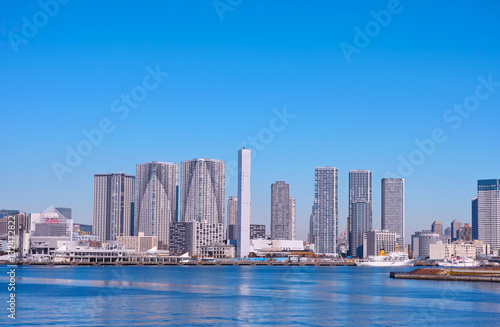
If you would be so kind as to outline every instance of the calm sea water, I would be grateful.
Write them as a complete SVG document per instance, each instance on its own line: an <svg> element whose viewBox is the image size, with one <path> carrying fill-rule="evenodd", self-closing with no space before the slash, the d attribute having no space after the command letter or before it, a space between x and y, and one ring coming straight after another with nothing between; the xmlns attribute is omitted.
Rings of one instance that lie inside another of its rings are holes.
<svg viewBox="0 0 500 327"><path fill-rule="evenodd" d="M3 311L0 324L16 326L46 326L51 325L74 326L94 326L195 325L199 326L240 325L307 325L311 326L346 325L406 325L489 326L500 325L500 284L482 283L395 280L389 278L389 271L405 271L413 268L329 267L265 267L253 266L181 267L43 267L25 266L17 269L17 319L13 321L7 318L7 310ZM4 300L8 299L7 278L0 277L0 295ZM4 277L7 270L4 265L1 270Z"/></svg>

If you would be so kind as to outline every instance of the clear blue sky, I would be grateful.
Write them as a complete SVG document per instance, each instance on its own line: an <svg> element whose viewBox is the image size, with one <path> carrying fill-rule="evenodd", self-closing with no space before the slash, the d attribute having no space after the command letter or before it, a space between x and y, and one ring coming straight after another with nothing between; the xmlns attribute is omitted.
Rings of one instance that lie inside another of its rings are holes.
<svg viewBox="0 0 500 327"><path fill-rule="evenodd" d="M345 230L348 207L348 170L367 169L374 171L374 228L380 228L380 179L390 172L398 173L399 157L407 158L418 148L413 141L430 138L434 129L441 128L448 137L406 177L407 233L427 227L436 219L447 225L454 219L470 223L470 198L475 195L477 178L500 178L499 151L500 85L482 87L481 94L491 93L455 130L456 113L444 120L443 115L466 98L473 103L479 75L500 82L500 4L492 1L402 1L386 26L371 30L369 44L361 44L347 62L340 44L355 45L356 28L376 27L371 11L378 12L391 6L388 1L245 1L219 16L211 1L128 1L124 2L72 1L61 6L53 16L44 15L38 1L3 1L0 5L0 88L1 118L0 207L38 213L51 205L72 207L76 222L92 223L93 173L117 172L135 174L135 164L153 160L176 162L198 157L237 160L237 147L250 136L264 135L274 115L273 108L297 115L258 152L252 166L252 222L270 224L270 184L278 179L290 183L291 195L297 198L297 236L305 239L313 199L314 167L327 165L339 167L339 224ZM103 119L109 119L115 128L59 181L52 167L54 161L64 164L68 146L74 149L85 137L81 131L97 128ZM111 109L113 102L143 83L148 66L154 69L159 65L161 71L170 73L125 118ZM225 196L236 195L236 178L229 176ZM36 32L23 25L23 16L30 25L34 21L40 26ZM12 45L13 32L18 36Z"/></svg>

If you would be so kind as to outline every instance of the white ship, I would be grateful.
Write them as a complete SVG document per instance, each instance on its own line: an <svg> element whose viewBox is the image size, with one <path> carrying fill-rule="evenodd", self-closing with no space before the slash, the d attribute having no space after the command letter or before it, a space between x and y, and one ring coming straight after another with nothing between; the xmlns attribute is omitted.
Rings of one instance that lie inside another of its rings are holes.
<svg viewBox="0 0 500 327"><path fill-rule="evenodd" d="M451 259L446 259L443 261L438 263L439 266L450 267L476 267L480 266L480 262L468 257L453 257L452 255Z"/></svg>
<svg viewBox="0 0 500 327"><path fill-rule="evenodd" d="M378 256L370 256L365 260L360 260L356 261L356 266L386 267L413 266L415 261L415 260L409 258L407 253L403 252L393 252L387 255L381 250Z"/></svg>

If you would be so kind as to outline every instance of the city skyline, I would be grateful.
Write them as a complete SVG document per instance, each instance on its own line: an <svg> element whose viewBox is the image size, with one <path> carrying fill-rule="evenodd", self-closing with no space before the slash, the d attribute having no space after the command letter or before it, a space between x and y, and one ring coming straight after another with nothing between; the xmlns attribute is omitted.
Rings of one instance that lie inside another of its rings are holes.
<svg viewBox="0 0 500 327"><path fill-rule="evenodd" d="M372 230L383 230L383 198L384 180L403 180L403 203L404 201L404 179L394 178L381 178L382 186L381 190L382 198L382 205L380 206L381 212L381 218L379 227L373 227L377 226L376 221L374 225L372 217ZM175 200L176 202L174 206L175 210L172 221L176 221L177 214L179 216L178 221L182 221L181 210L181 196L180 192L182 192L180 186L182 185L178 185L175 187L179 189L174 192L179 198ZM301 224L306 226L304 230L299 230L300 234L303 235L300 239L305 240L309 240L309 232L312 225L310 225L311 223L310 217L308 217L305 223L299 221ZM477 197L473 197L471 206L472 210L469 214L469 217L464 219L464 224L470 221L469 225L474 226L474 205L477 201ZM190 162L209 161L218 162L225 166L225 162L221 160L201 158L188 160L182 162ZM405 230L405 235L409 235L411 237L403 237L405 238L404 242L408 243L407 239L411 238L412 233L423 228L427 225L418 225L419 227L414 230ZM269 235L271 235L272 223L270 215L267 220L267 222L265 218L258 222L268 226L270 231ZM226 213L222 218L222 222L227 230L225 230L229 233L229 217ZM134 233L135 235L139 231L139 227L138 222L141 220L135 217L134 221L135 223L133 227ZM94 176L101 175L122 175L136 178L134 176L125 174L120 172L118 173L96 174ZM291 206L293 201L295 210L296 199L290 197L290 201L289 205ZM227 204L229 204L231 198L238 198L234 196L226 196ZM180 184L180 179L178 178L182 176L182 171L177 173L178 179L177 183ZM338 219L338 223L339 222L341 226L344 222L347 223L347 218L343 222L342 219ZM463 224L456 219L453 219L452 226L455 221L459 224ZM157 163L161 163L163 162L153 161L146 164ZM173 166L178 164L172 163L166 163ZM223 205L224 212L226 209L225 202ZM93 224L94 220L93 218L89 224ZM295 217L294 224L296 226L296 215ZM168 231L165 237L168 239ZM135 209L134 215L138 214ZM342 231L342 229L337 227L338 230ZM71 208L63 208L66 209L71 210ZM359 169L356 171L364 171ZM1 210L9 210L5 208ZM371 175L374 173L370 171ZM403 207L403 214L405 210ZM403 219L403 226L404 224L404 217ZM138 167L141 164L137 164ZM218 171L222 171L219 168ZM352 171L349 171L349 175ZM20 210L22 212L26 211ZM346 232L348 232L346 227ZM473 201L476 199L476 202ZM177 195L177 191L179 194ZM372 192L373 194L373 187ZM314 212L314 205L313 210Z"/></svg>

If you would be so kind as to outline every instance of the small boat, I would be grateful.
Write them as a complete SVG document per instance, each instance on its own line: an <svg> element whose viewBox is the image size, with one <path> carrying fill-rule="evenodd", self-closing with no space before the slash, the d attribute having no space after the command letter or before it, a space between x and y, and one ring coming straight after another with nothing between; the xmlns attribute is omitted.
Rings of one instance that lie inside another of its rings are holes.
<svg viewBox="0 0 500 327"><path fill-rule="evenodd" d="M443 261L438 263L439 266L450 267L476 267L480 266L480 262L468 257L456 257L452 256L451 259L446 259Z"/></svg>
<svg viewBox="0 0 500 327"><path fill-rule="evenodd" d="M357 260L356 263L357 266L385 267L413 266L415 261L415 260L409 258L408 253L404 252L393 252L387 255L386 255L382 249L377 256L370 256L365 260Z"/></svg>

